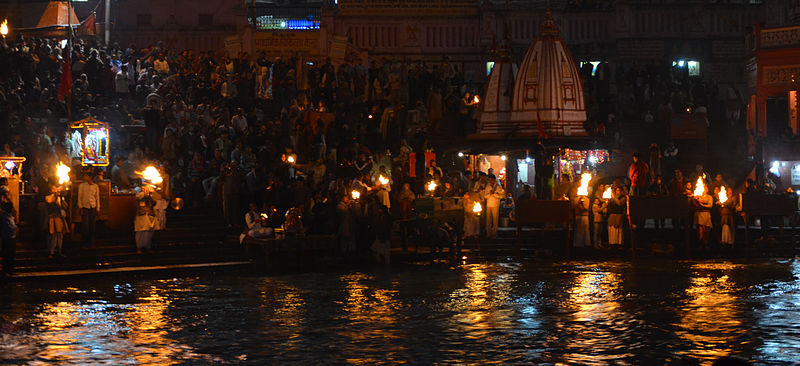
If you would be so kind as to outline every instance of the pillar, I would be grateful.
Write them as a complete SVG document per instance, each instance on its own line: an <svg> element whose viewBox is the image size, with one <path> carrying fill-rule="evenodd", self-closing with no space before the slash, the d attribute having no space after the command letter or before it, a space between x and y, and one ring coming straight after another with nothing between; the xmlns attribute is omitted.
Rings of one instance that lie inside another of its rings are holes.
<svg viewBox="0 0 800 366"><path fill-rule="evenodd" d="M798 105L797 90L793 90L788 93L789 94L788 101L788 107L789 125L792 129L794 134L798 134L799 129L800 131L800 126L798 126Z"/></svg>
<svg viewBox="0 0 800 366"><path fill-rule="evenodd" d="M756 95L756 120L757 136L766 137L767 133L766 122L766 109L767 95Z"/></svg>

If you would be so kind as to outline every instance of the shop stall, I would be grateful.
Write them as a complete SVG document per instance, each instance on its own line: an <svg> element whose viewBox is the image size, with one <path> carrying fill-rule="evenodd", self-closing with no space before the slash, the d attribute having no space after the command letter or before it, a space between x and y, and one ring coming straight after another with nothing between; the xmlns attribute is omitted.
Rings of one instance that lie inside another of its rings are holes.
<svg viewBox="0 0 800 366"><path fill-rule="evenodd" d="M110 165L110 136L108 124L91 117L72 123L68 131L67 142L69 155L73 159L78 159L83 167L90 168L102 168ZM136 208L136 200L133 192L112 192L110 179L97 182L100 193L100 210L97 219L106 222L106 227L115 230L131 230ZM77 194L71 194L71 218L73 223L81 222L81 215L77 205ZM78 185L83 181L77 178L72 184L72 191L77 192Z"/></svg>
<svg viewBox="0 0 800 366"><path fill-rule="evenodd" d="M567 148L563 148L558 151L554 158L554 166L558 167L556 171L557 178L560 182L564 176L572 182L583 173L587 171L593 171L597 169L609 159L609 153L605 150L594 149L586 150L575 150Z"/></svg>

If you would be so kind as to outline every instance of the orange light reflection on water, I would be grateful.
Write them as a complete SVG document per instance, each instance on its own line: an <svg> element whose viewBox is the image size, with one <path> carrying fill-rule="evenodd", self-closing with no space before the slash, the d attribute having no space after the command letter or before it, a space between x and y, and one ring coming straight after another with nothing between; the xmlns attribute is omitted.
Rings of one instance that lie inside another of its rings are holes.
<svg viewBox="0 0 800 366"><path fill-rule="evenodd" d="M733 290L736 286L730 279L728 274L738 266L727 262L720 263L701 263L693 265L691 269L693 273L690 279L690 285L685 291L686 299L679 310L680 316L680 323L676 325L676 333L680 338L692 344L687 351L678 353L686 356L703 359L709 361L728 355L736 351L733 346L736 337L743 334L741 318L741 311L737 304L737 297Z"/></svg>
<svg viewBox="0 0 800 366"><path fill-rule="evenodd" d="M623 344L621 334L630 328L636 326L636 320L620 309L620 301L622 289L622 278L617 268L606 268L602 265L589 268L585 268L577 274L562 306L571 312L570 320L557 324L558 328L571 336L566 345L564 360L569 364L605 364L634 355L625 349L629 345ZM564 335L553 335L558 338Z"/></svg>
<svg viewBox="0 0 800 366"><path fill-rule="evenodd" d="M515 311L510 305L510 292L516 276L497 264L471 264L464 267L464 287L456 289L449 296L450 300L445 304L446 308L453 312L452 323L453 329L459 332L463 332L466 338L482 340L492 342L492 329L508 329L512 327L512 317Z"/></svg>
<svg viewBox="0 0 800 366"><path fill-rule="evenodd" d="M191 347L177 342L169 338L169 332L173 330L166 320L165 313L170 306L170 301L160 293L164 290L153 286L133 304L118 304L92 300L73 302L60 302L45 304L36 316L39 320L37 342L48 346L38 351L37 358L48 363L91 364L138 364L169 365L203 357L195 353ZM86 293L77 289L69 289L75 293Z"/></svg>
<svg viewBox="0 0 800 366"><path fill-rule="evenodd" d="M408 335L397 325L398 319L397 283L393 282L387 288L378 284L373 277L362 273L355 273L340 276L339 280L344 284L345 296L341 304L348 326L340 331L340 335L350 340L351 347L346 350L346 362L353 364L373 364L381 362L396 362L400 360L395 354L406 350L405 342L400 342Z"/></svg>

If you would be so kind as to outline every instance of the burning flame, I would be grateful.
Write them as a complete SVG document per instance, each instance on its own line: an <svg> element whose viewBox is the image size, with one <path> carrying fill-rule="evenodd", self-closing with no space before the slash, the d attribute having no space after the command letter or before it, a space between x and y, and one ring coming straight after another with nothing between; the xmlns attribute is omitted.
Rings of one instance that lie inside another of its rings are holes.
<svg viewBox="0 0 800 366"><path fill-rule="evenodd" d="M0 23L0 35L2 35L4 37L9 33L8 22L6 18L1 25Z"/></svg>
<svg viewBox="0 0 800 366"><path fill-rule="evenodd" d="M5 164L5 168L10 171L12 171L15 167L16 166L14 162L12 161L7 161Z"/></svg>
<svg viewBox="0 0 800 366"><path fill-rule="evenodd" d="M143 179L147 181L152 185L157 185L162 183L163 179L157 169L153 166L149 166L144 169L145 170L140 172L136 172L136 174L140 175Z"/></svg>
<svg viewBox="0 0 800 366"><path fill-rule="evenodd" d="M612 197L612 187L609 186L604 192L602 195L602 199L611 199Z"/></svg>
<svg viewBox="0 0 800 366"><path fill-rule="evenodd" d="M720 191L718 195L719 201L722 204L724 204L728 199L727 191L725 187L723 186L722 185Z"/></svg>
<svg viewBox="0 0 800 366"><path fill-rule="evenodd" d="M482 206L479 202L475 201L472 210L472 212L477 214L479 215L482 211Z"/></svg>
<svg viewBox="0 0 800 366"><path fill-rule="evenodd" d="M693 195L696 197L699 197L704 195L706 191L702 177L698 177Z"/></svg>
<svg viewBox="0 0 800 366"><path fill-rule="evenodd" d="M590 173L583 173L581 176L580 185L577 191L577 195L580 196L588 196L588 186L592 178L592 174Z"/></svg>
<svg viewBox="0 0 800 366"><path fill-rule="evenodd" d="M480 97L479 99L478 95L475 95L473 99L473 103L478 104L476 103L480 103Z"/></svg>
<svg viewBox="0 0 800 366"><path fill-rule="evenodd" d="M354 191L351 191L351 195L354 200L356 200L360 198L360 192L356 190L352 190Z"/></svg>
<svg viewBox="0 0 800 366"><path fill-rule="evenodd" d="M266 220L268 219L268 215L266 213L262 213L260 214L261 220Z"/></svg>
<svg viewBox="0 0 800 366"><path fill-rule="evenodd" d="M432 192L436 190L437 185L435 181L432 180L428 182L427 186L427 190Z"/></svg>
<svg viewBox="0 0 800 366"><path fill-rule="evenodd" d="M61 162L59 162L56 167L56 177L57 175L59 185L62 185L66 183L70 182L69 172L71 171L71 168L65 165Z"/></svg>
<svg viewBox="0 0 800 366"><path fill-rule="evenodd" d="M385 177L382 175L380 175L378 179L381 184L383 185L387 185L389 182L389 180Z"/></svg>
<svg viewBox="0 0 800 366"><path fill-rule="evenodd" d="M292 164L296 163L295 162L295 157L293 155L289 155L287 158L287 161Z"/></svg>

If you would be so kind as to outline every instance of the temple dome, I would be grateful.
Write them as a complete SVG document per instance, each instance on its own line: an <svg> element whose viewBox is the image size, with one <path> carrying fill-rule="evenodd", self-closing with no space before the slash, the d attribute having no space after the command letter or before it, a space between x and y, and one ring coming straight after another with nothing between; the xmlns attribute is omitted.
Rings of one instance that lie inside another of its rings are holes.
<svg viewBox="0 0 800 366"><path fill-rule="evenodd" d="M568 49L548 13L539 35L529 47L521 65L514 85L511 117L506 129L515 131L516 135L523 136L537 135L541 137L580 137L588 135L583 126L587 118L583 89L577 67Z"/></svg>
<svg viewBox="0 0 800 366"><path fill-rule="evenodd" d="M489 76L485 92L482 97L483 99L480 104L479 126L478 131L481 134L488 134L507 133L504 126L510 120L512 108L512 101L514 82L517 71L517 67L511 61L508 48L501 47Z"/></svg>

